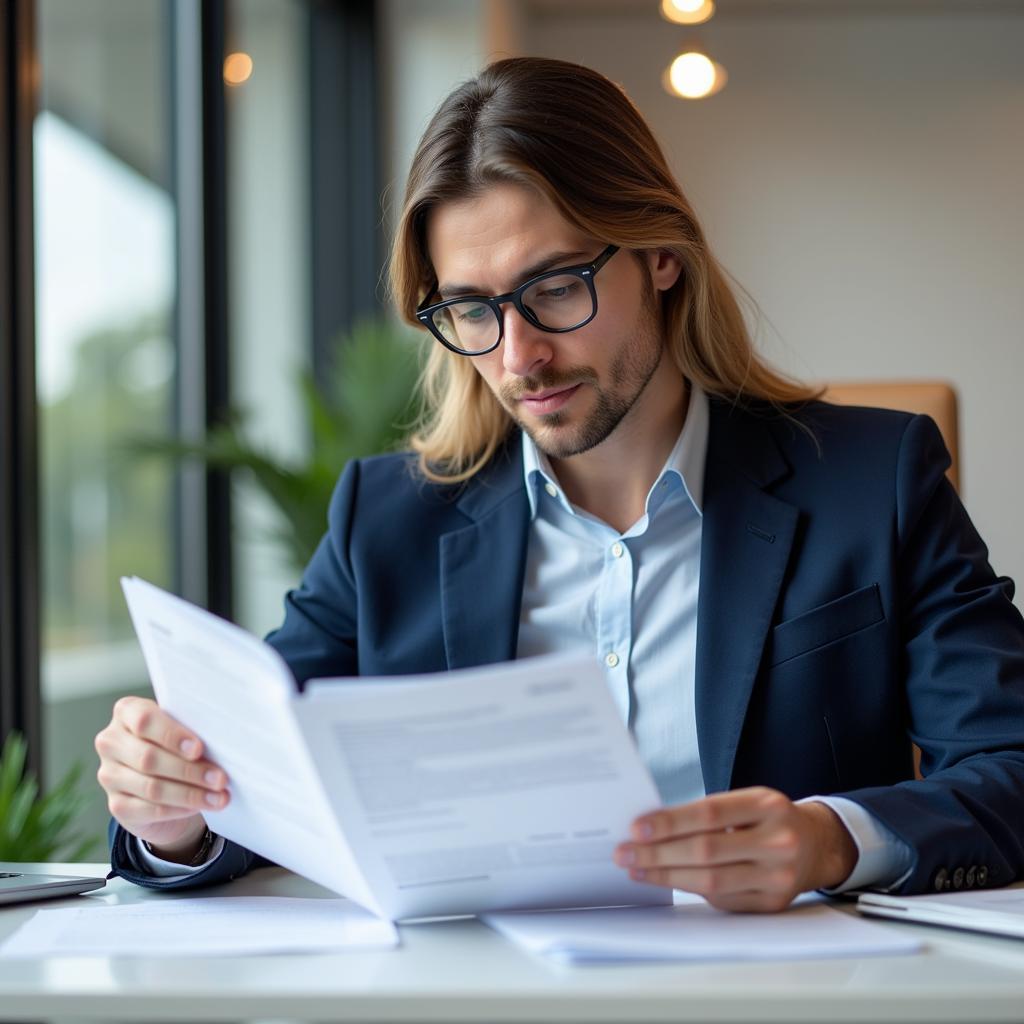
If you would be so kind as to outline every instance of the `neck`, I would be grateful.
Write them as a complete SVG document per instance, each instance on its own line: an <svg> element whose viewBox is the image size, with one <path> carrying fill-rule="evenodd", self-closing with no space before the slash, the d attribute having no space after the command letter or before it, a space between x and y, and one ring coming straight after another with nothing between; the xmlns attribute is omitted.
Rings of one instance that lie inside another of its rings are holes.
<svg viewBox="0 0 1024 1024"><path fill-rule="evenodd" d="M621 532L625 531L643 515L647 497L683 428L688 408L689 387L668 356L663 356L661 363L639 399L605 441L584 453L564 459L551 459L552 467L568 499L575 505L591 513Z"/></svg>

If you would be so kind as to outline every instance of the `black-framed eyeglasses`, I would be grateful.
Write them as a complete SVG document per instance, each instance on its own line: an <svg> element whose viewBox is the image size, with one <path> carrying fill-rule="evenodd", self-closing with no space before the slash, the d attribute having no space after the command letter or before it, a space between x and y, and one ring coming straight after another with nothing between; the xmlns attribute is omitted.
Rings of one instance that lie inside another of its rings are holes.
<svg viewBox="0 0 1024 1024"><path fill-rule="evenodd" d="M510 302L529 323L549 333L565 333L581 328L595 318L598 306L594 278L597 273L618 250L619 246L609 245L593 262L548 271L530 279L511 292L497 296L461 296L432 304L423 303L417 310L417 317L445 347L458 354L476 356L491 352L502 342L504 326L501 305Z"/></svg>

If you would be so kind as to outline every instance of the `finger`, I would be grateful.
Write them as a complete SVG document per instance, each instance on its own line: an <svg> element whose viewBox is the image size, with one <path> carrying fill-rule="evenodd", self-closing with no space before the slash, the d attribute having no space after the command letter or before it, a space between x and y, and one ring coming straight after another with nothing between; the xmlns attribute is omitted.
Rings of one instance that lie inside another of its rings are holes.
<svg viewBox="0 0 1024 1024"><path fill-rule="evenodd" d="M664 809L642 816L634 821L631 831L634 842L655 842L663 839L755 825L764 820L785 813L793 804L783 793L763 787L753 787L713 795L690 803Z"/></svg>
<svg viewBox="0 0 1024 1024"><path fill-rule="evenodd" d="M711 897L707 901L717 909L732 912L759 913L776 913L786 910L792 902L795 894L791 895L785 892L750 892Z"/></svg>
<svg viewBox="0 0 1024 1024"><path fill-rule="evenodd" d="M201 740L158 706L154 701L145 698L125 697L117 701L114 708L114 717L134 735L150 741L167 750L173 751L190 760L196 760L202 755L203 747Z"/></svg>
<svg viewBox="0 0 1024 1024"><path fill-rule="evenodd" d="M101 783L108 793L117 793L134 797L149 804L186 810L191 814L204 810L218 810L226 806L230 796L226 790L216 792L154 776L144 775L125 765L101 766Z"/></svg>
<svg viewBox="0 0 1024 1024"><path fill-rule="evenodd" d="M793 873L783 870L766 872L762 864L744 863L707 868L677 868L631 869L630 876L633 880L695 893L710 899L722 899L730 897L748 896L754 893L766 893L789 899L795 894Z"/></svg>
<svg viewBox="0 0 1024 1024"><path fill-rule="evenodd" d="M189 818L195 815L195 810L154 804L123 792L116 792L109 794L108 807L112 816L131 833L138 834L136 830L143 830L156 823Z"/></svg>
<svg viewBox="0 0 1024 1024"><path fill-rule="evenodd" d="M615 863L622 867L648 868L671 867L702 867L757 861L765 856L761 828L744 828L729 831L705 832L682 838L675 838L649 843L625 843L616 848L613 856Z"/></svg>
<svg viewBox="0 0 1024 1024"><path fill-rule="evenodd" d="M160 777L213 790L223 790L228 784L227 774L219 766L207 760L192 762L157 745L124 732L114 754L114 759L144 775Z"/></svg>

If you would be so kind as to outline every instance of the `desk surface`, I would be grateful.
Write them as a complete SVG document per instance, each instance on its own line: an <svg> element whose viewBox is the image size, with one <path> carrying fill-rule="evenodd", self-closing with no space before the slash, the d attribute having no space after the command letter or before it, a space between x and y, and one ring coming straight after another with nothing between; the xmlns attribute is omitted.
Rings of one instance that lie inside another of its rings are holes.
<svg viewBox="0 0 1024 1024"><path fill-rule="evenodd" d="M497 1021L728 1021L1024 1021L1024 941L895 923L884 925L918 935L927 947L917 956L764 963L560 967L524 953L473 919L403 926L401 950L323 955L241 957L206 960L139 958L73 958L36 961L0 961L0 1021L58 1017L67 1020L232 1020ZM280 869L263 869L228 886L206 890L211 895L331 896L327 891ZM110 904L173 896L155 895L115 878L101 894L0 909L0 941L38 908L73 905L86 899ZM17 869L86 874L105 874L106 865L8 865Z"/></svg>

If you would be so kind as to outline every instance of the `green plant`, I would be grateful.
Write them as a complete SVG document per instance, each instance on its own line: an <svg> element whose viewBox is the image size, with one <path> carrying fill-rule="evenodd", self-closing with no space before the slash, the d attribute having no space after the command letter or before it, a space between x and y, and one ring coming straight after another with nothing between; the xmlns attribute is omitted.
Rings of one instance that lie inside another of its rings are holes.
<svg viewBox="0 0 1024 1024"><path fill-rule="evenodd" d="M247 474L275 505L283 517L283 525L274 535L287 551L294 566L304 568L324 533L327 505L341 469L350 459L391 449L402 440L413 417L415 384L419 369L416 350L409 331L384 320L364 320L338 342L332 371L321 390L309 372L301 374L298 382L307 416L310 442L308 456L301 462L288 462L246 439L246 427L252 413L234 409L224 424L209 431L205 439L195 443L163 438L139 440L130 445L133 451L202 460L207 466Z"/></svg>
<svg viewBox="0 0 1024 1024"><path fill-rule="evenodd" d="M0 861L43 862L58 860L73 862L87 860L99 843L98 839L86 837L72 828L85 795L79 788L83 768L80 764L73 765L57 785L41 796L38 782L25 768L27 743L18 732L10 732L0 753Z"/></svg>

